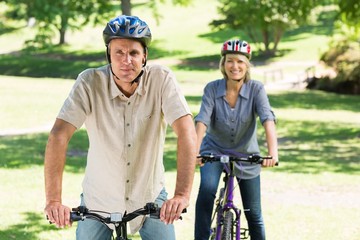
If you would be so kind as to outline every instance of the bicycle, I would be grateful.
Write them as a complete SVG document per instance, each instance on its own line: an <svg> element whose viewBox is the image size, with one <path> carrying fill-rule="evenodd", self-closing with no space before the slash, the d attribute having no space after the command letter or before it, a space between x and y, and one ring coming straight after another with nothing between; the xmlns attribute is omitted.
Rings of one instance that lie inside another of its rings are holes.
<svg viewBox="0 0 360 240"><path fill-rule="evenodd" d="M93 219L99 221L107 226L107 224L112 224L115 226L115 230L116 236L112 239L119 240L129 240L127 233L127 223L139 216L145 216L147 215L154 218L159 218L160 214L160 209L156 203L147 203L144 207L136 210L130 213L125 212L124 214L120 213L110 213L102 211L90 210L83 206L78 206L80 207L73 208L70 214L70 220L73 222L78 221L82 221L86 219ZM184 208L183 213L187 212Z"/></svg>
<svg viewBox="0 0 360 240"><path fill-rule="evenodd" d="M234 203L234 193L235 175L234 170L235 162L249 162L253 164L261 164L266 159L272 159L271 156L264 157L254 154L243 157L224 155L216 155L210 154L206 155L199 155L198 158L201 158L202 163L220 162L225 164L223 172L224 174L223 181L224 185L219 189L218 196L215 202L215 208L213 213L210 240L231 240L249 239L249 231L245 228L241 228L241 224L240 219L241 215L241 211ZM215 226L214 221L216 217Z"/></svg>

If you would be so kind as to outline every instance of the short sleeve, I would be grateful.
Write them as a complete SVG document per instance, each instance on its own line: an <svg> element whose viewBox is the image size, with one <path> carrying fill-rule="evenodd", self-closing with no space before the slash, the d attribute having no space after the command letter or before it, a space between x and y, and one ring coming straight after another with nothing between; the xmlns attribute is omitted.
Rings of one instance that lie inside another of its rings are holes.
<svg viewBox="0 0 360 240"><path fill-rule="evenodd" d="M70 123L76 127L77 129L81 127L85 121L87 115L90 111L90 99L87 87L81 73L77 79L72 89L64 103L57 117L58 118Z"/></svg>
<svg viewBox="0 0 360 240"><path fill-rule="evenodd" d="M258 92L255 102L255 108L258 115L262 124L266 121L270 120L276 122L276 118L274 113L272 109L267 95L265 89L263 85L261 85L258 90Z"/></svg>
<svg viewBox="0 0 360 240"><path fill-rule="evenodd" d="M205 124L207 126L209 126L211 122L211 118L213 111L215 103L215 96L216 94L212 85L213 84L207 84L204 89L204 93L203 93L201 105L200 110L198 114L195 118L195 122L201 122Z"/></svg>

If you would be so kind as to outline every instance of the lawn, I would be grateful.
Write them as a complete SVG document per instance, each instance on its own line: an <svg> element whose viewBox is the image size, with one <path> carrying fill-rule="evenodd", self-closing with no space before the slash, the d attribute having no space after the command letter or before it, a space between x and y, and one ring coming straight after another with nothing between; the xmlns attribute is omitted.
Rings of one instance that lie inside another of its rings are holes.
<svg viewBox="0 0 360 240"><path fill-rule="evenodd" d="M355 103L360 100L359 96L346 96L313 91L287 91L283 92L269 92L269 98L278 117L278 130L280 156L281 162L280 167L273 169L263 169L262 184L264 215L266 221L268 239L358 239L360 232L357 227L360 223L359 184L360 179L359 172L360 168L358 155L360 147L359 107ZM73 239L74 228L58 230L45 221L42 211L44 202L43 175L43 157L47 136L45 132L13 136L4 136L0 138L0 179L2 183L0 190L3 194L0 203L2 211L2 223L0 229L0 239ZM77 132L70 143L64 181L64 202L70 206L77 206L79 199L80 187L85 164L85 154L87 150L87 132L83 129ZM200 177L196 172L191 203L188 213L184 215L184 220L176 223L178 239L192 239L195 200ZM175 135L169 128L165 154L165 161L167 184L170 195L173 191L176 167L175 154ZM63 94L57 94L59 87L50 88L42 95L42 99L53 99L54 109L63 102ZM14 83L13 89L18 90L38 84L39 79L24 79L15 77L10 80ZM200 104L200 95L185 94L195 114ZM48 120L52 120L56 112L45 107L48 101L36 102L36 107L48 113ZM65 80L57 81L41 81L48 87L57 85L64 81L64 92L72 85ZM18 104L11 112L15 115L20 115L27 109ZM25 100L28 94L30 100L34 97L30 90L21 94ZM263 130L259 128L259 135L263 150ZM191 88L183 82L184 89ZM19 122L14 117L13 123ZM3 117L2 122L8 122ZM137 235L132 239L139 239Z"/></svg>
<svg viewBox="0 0 360 240"><path fill-rule="evenodd" d="M280 159L280 167L262 170L262 197L267 236L269 240L337 239L360 240L360 173L360 96L341 95L317 91L295 90L275 91L268 89L269 97L278 120L277 125ZM22 40L34 33L29 29L22 29L0 36L0 45L8 44L7 53L0 56L0 172L1 211L0 239L40 240L73 239L75 228L57 229L46 221L43 214L44 203L43 164L44 150L49 130L59 109L72 86L77 74L85 68L105 64L104 49L101 38L101 27L88 28L80 32L72 32L68 34L69 45L63 48L56 48L36 57L21 51ZM226 39L244 35L238 31L212 31L207 24L211 16L216 16L216 3L200 0L188 8L175 7L168 5L162 6L163 18L158 26L147 9L135 8L134 13L145 17L153 27L154 41L150 49L150 63L161 63L173 69L194 115L198 112L204 85L209 81L220 77L217 67L219 44ZM323 31L325 25L292 30L279 46L286 55L273 59L261 60L254 57L253 77L263 81L265 72L281 69L285 77L294 78L311 64L315 63L329 38L327 31ZM63 202L69 206L78 206L82 179L86 161L85 157L88 145L86 130L82 129L75 134L70 143L64 178ZM189 208L182 221L175 222L178 240L193 240L194 209L199 181L199 174L197 169ZM176 170L176 138L169 127L164 158L168 191L171 195L174 190ZM265 151L263 128L258 131L262 151ZM197 16L196 21L186 16ZM309 49L305 57L303 49ZM139 236L135 235L132 240L138 240ZM207 11L202 9L206 3Z"/></svg>

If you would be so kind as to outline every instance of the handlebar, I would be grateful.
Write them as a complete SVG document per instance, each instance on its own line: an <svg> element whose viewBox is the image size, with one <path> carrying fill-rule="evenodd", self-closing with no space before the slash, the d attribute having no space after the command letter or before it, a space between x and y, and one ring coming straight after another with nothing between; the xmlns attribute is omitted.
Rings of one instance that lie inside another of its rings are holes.
<svg viewBox="0 0 360 240"><path fill-rule="evenodd" d="M203 163L212 162L220 162L224 163L235 162L240 162L240 161L244 162L248 162L252 164L262 164L262 162L266 159L272 159L272 156L262 156L254 154L251 154L245 157L241 157L229 155L215 155L211 153L210 154L206 154L197 156L197 158L201 158L201 162ZM274 165L277 166L278 166L278 162Z"/></svg>
<svg viewBox="0 0 360 240"><path fill-rule="evenodd" d="M155 203L147 203L144 207L136 210L130 213L111 213L100 211L90 210L83 206L80 206L76 208L73 208L70 214L70 220L74 222L75 221L82 221L86 219L92 219L97 220L106 224L116 224L125 223L130 221L139 216L143 215L149 215L154 218L160 218L160 212L161 208ZM188 211L184 208L183 213L185 213ZM106 215L107 217L102 216Z"/></svg>

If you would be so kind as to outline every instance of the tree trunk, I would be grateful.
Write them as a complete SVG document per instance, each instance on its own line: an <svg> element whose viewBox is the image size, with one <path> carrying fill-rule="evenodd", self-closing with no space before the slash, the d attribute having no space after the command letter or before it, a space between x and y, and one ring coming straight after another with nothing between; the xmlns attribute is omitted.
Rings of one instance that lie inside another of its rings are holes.
<svg viewBox="0 0 360 240"><path fill-rule="evenodd" d="M263 42L265 47L265 52L268 53L269 53L269 49L270 51L269 47L270 43L269 36L269 31L266 29L262 29Z"/></svg>
<svg viewBox="0 0 360 240"><path fill-rule="evenodd" d="M276 53L278 45L282 37L284 31L282 29L278 29L275 31L274 38L274 45L273 49L272 49L274 53Z"/></svg>
<svg viewBox="0 0 360 240"><path fill-rule="evenodd" d="M68 17L64 16L61 16L61 26L59 30L60 37L59 44L60 45L62 45L66 43L65 38L65 36L68 24Z"/></svg>
<svg viewBox="0 0 360 240"><path fill-rule="evenodd" d="M252 26L251 27L247 27L246 30L247 33L251 41L247 40L249 39L243 39L247 41L248 41L251 46L257 46L255 47L259 50L257 51L262 51L261 39L260 41L257 37L257 35L258 35L256 31Z"/></svg>
<svg viewBox="0 0 360 240"><path fill-rule="evenodd" d="M65 36L66 30L65 29L61 29L59 30L60 36L59 45L61 45L65 44Z"/></svg>
<svg viewBox="0 0 360 240"><path fill-rule="evenodd" d="M131 14L131 0L121 0L121 7L122 13L123 15L127 15L130 16Z"/></svg>

